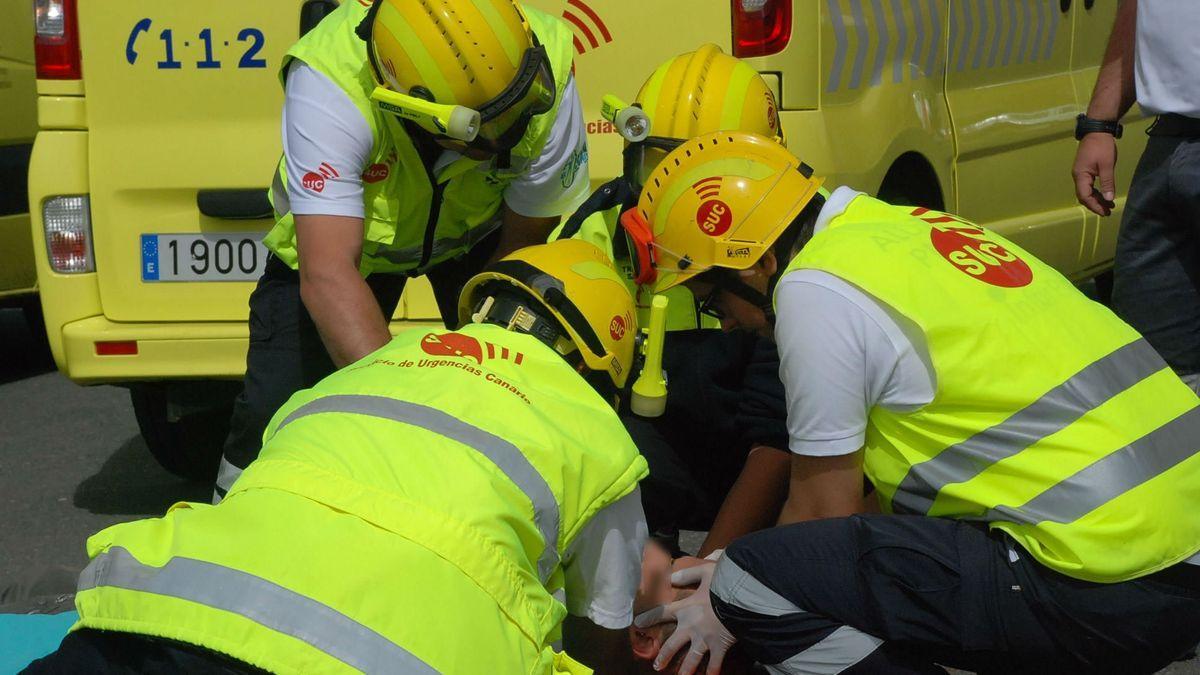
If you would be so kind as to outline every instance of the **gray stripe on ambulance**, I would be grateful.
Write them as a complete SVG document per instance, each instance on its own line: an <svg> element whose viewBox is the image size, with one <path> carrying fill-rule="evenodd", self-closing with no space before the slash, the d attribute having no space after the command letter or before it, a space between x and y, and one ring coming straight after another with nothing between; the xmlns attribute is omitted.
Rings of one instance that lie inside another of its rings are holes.
<svg viewBox="0 0 1200 675"><path fill-rule="evenodd" d="M924 52L925 34L925 24L922 12L922 0L916 0L911 4L914 14L914 29L915 33L912 56L910 60L910 77L913 81L924 75L930 74L922 71L922 61ZM895 0L898 4L899 0Z"/></svg>
<svg viewBox="0 0 1200 675"><path fill-rule="evenodd" d="M1022 10L1021 35L1018 47L1016 51L1016 63L1024 64L1028 48L1031 33L1032 19L1032 11L1030 7L1030 2L1035 0L1019 0Z"/></svg>
<svg viewBox="0 0 1200 675"><path fill-rule="evenodd" d="M893 506L904 512L927 514L938 494L946 485L969 481L996 463L1016 455L1042 439L1065 428L1087 413L1151 375L1167 366L1146 340L1138 339L1092 363L1021 410L999 423L947 448L933 458L912 466L901 481L893 498Z"/></svg>
<svg viewBox="0 0 1200 675"><path fill-rule="evenodd" d="M550 487L524 454L515 445L487 431L464 422L444 412L427 406L382 396L345 394L325 396L303 405L292 412L278 425L276 432L299 419L313 415L327 413L360 414L412 425L442 436L474 449L494 463L531 500L536 524L544 539L545 547L537 563L541 580L545 582L558 564L557 548L559 524L558 506Z"/></svg>
<svg viewBox="0 0 1200 675"><path fill-rule="evenodd" d="M1045 23L1046 0L1033 0L1037 10L1037 26L1035 36L1031 48L1029 60L1031 63L1039 61L1040 46L1043 39Z"/></svg>
<svg viewBox="0 0 1200 675"><path fill-rule="evenodd" d="M1126 492L1154 478L1193 456L1200 448L1200 407L1195 407L1152 432L1091 464L1019 507L998 506L988 512L983 519L990 522L997 520L1031 525L1045 522L1070 523Z"/></svg>
<svg viewBox="0 0 1200 675"><path fill-rule="evenodd" d="M875 61L871 71L870 86L878 86L882 81L882 73L887 58L890 41L890 32L882 5L880 0L871 0L875 24L878 28L878 41L875 51Z"/></svg>
<svg viewBox="0 0 1200 675"><path fill-rule="evenodd" d="M862 73L870 43L870 32L865 18L861 0L853 0L851 2L858 42L849 85L850 89L858 89L862 82Z"/></svg>
<svg viewBox="0 0 1200 675"><path fill-rule="evenodd" d="M930 39L924 72L925 76L929 77L936 74L937 58L941 50L942 24L939 9L939 0L928 0L929 14L931 18L930 24L933 28Z"/></svg>
<svg viewBox="0 0 1200 675"><path fill-rule="evenodd" d="M827 0L835 38L835 53L827 87L827 92L837 91L841 83L841 75L844 66L848 41L844 17L840 9L838 0Z"/></svg>
<svg viewBox="0 0 1200 675"><path fill-rule="evenodd" d="M972 70L978 70L982 64L982 58L989 31L989 12L985 3L988 0L976 0L976 6L978 13L980 24L978 37L974 42L974 53L972 58L971 67Z"/></svg>
<svg viewBox="0 0 1200 675"><path fill-rule="evenodd" d="M893 82L898 84L903 81L903 66L905 61L908 44L907 26L904 18L903 9L899 0L891 0L892 13L897 27L897 47L893 62ZM913 6L919 6L919 2L915 2Z"/></svg>
<svg viewBox="0 0 1200 675"><path fill-rule="evenodd" d="M1007 2L1008 12L1008 19L1009 23L1001 65L1008 66L1011 62L1018 27L1017 14L1017 0L1010 0Z"/></svg>
<svg viewBox="0 0 1200 675"><path fill-rule="evenodd" d="M162 568L142 564L126 549L114 546L94 558L80 575L78 589L80 593L95 588L112 587L177 598L239 615L272 630L295 638L352 667L364 672L391 672L415 675L437 674L436 670L381 634L328 606L270 581L243 571L196 559L173 556Z"/></svg>

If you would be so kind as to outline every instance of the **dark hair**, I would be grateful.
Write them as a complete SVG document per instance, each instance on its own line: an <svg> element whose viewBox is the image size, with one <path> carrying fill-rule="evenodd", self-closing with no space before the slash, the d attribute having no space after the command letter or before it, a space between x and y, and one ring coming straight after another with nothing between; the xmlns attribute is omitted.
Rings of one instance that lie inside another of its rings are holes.
<svg viewBox="0 0 1200 675"><path fill-rule="evenodd" d="M825 203L825 197L818 193L809 202L789 225L775 243L773 249L778 260L780 270L784 269L808 242L813 237L816 221Z"/></svg>

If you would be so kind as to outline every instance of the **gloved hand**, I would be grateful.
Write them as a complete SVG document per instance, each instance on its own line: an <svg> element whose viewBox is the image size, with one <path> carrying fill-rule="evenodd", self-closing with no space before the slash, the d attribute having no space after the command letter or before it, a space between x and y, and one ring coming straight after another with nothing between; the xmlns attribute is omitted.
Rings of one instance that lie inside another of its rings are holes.
<svg viewBox="0 0 1200 675"><path fill-rule="evenodd" d="M670 662L683 646L690 643L690 648L679 669L680 675L693 675L706 653L709 657L706 675L718 675L725 655L736 640L719 621L712 608L709 590L716 565L714 561L673 572L671 579L673 586L684 587L699 583L696 592L684 599L654 608L636 617L634 625L643 628L674 620L678 625L673 634L664 642L654 663L655 670L659 670Z"/></svg>

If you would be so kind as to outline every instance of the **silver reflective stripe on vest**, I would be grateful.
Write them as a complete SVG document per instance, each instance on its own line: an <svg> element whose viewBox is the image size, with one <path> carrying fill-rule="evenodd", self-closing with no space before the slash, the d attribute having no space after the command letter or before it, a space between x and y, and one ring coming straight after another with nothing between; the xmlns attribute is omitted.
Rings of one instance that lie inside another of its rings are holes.
<svg viewBox="0 0 1200 675"><path fill-rule="evenodd" d="M319 413L345 413L366 415L412 425L445 437L472 448L491 460L506 476L522 490L532 503L535 522L544 539L545 547L537 563L540 578L544 583L559 563L557 550L559 519L557 502L547 482L518 448L502 438L431 407L381 396L363 395L331 395L314 400L293 411L278 426L276 432L298 419Z"/></svg>
<svg viewBox="0 0 1200 675"><path fill-rule="evenodd" d="M436 260L440 257L452 251L462 248L469 249L500 227L501 223L500 218L493 218L491 221L469 229L459 237L436 239L433 243L429 260ZM416 265L422 260L423 245L399 249L388 249L382 248L373 253L372 257L379 258L396 265Z"/></svg>
<svg viewBox="0 0 1200 675"><path fill-rule="evenodd" d="M967 482L998 462L1016 455L1041 440L1067 427L1092 410L1153 374L1165 368L1166 364L1145 340L1139 339L1092 363L1032 403L1000 423L944 450L929 460L913 465L900 483L893 498L893 510L899 513L928 514L939 492L948 484Z"/></svg>
<svg viewBox="0 0 1200 675"><path fill-rule="evenodd" d="M403 648L366 626L328 606L267 580L242 571L195 559L178 557L172 558L162 567L145 566L124 548L112 547L91 561L80 576L78 588L79 593L96 588L113 587L182 599L216 609L237 614L276 632L293 637L354 668L367 673L391 672L415 675L437 674L436 670Z"/></svg>
<svg viewBox="0 0 1200 675"><path fill-rule="evenodd" d="M1070 523L1126 492L1167 471L1200 451L1200 407L1196 407L1128 445L1104 457L1051 487L1020 507L998 506L988 512L983 518L988 521L1000 520L1033 525L1043 522Z"/></svg>

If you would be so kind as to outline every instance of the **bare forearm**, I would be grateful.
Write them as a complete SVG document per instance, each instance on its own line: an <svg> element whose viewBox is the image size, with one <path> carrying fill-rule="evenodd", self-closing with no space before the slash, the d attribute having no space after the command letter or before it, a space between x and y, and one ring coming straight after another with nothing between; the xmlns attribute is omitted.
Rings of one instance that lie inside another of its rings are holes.
<svg viewBox="0 0 1200 675"><path fill-rule="evenodd" d="M844 517L862 512L864 506L863 497L863 474L862 467L863 449L846 455L823 456L793 455L791 459L791 473L788 497L779 517L780 525L819 519Z"/></svg>
<svg viewBox="0 0 1200 675"><path fill-rule="evenodd" d="M781 508L787 496L790 476L790 453L766 446L757 446L750 451L743 469L725 499L704 542L698 552L698 557L704 557L716 550L725 547L735 539L745 534L769 527L775 523Z"/></svg>
<svg viewBox="0 0 1200 675"><path fill-rule="evenodd" d="M1137 0L1124 0L1119 6L1117 15L1087 112L1088 117L1104 120L1117 120L1128 111L1135 101L1134 62L1134 53L1136 29L1136 10Z"/></svg>
<svg viewBox="0 0 1200 675"><path fill-rule="evenodd" d="M340 368L365 356L387 343L391 338L386 321L370 289L357 270L319 274L301 274L301 297L321 336L322 340L336 367Z"/></svg>

